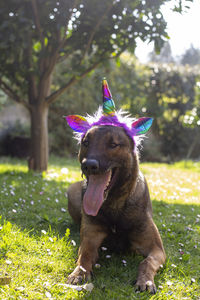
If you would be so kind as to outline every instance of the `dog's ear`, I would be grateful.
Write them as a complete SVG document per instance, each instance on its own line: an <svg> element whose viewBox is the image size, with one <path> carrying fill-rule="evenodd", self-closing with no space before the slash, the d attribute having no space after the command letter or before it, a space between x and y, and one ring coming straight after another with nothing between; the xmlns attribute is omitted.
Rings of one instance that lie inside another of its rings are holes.
<svg viewBox="0 0 200 300"><path fill-rule="evenodd" d="M134 122L133 122L131 126L132 126L132 130L134 134L134 135L138 136L139 135L145 134L150 128L153 122L153 118L147 117L144 117L140 118Z"/></svg>
<svg viewBox="0 0 200 300"><path fill-rule="evenodd" d="M90 126L86 119L83 117L79 115L68 115L70 116L65 116L65 118L68 123L68 124L74 131L82 133L86 133L86 132L90 127Z"/></svg>

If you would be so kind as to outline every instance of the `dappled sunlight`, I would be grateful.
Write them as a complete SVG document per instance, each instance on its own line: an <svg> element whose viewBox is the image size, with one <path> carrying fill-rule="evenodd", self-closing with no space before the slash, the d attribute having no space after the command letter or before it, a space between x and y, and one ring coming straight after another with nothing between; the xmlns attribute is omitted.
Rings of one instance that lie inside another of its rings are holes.
<svg viewBox="0 0 200 300"><path fill-rule="evenodd" d="M42 223L57 228L58 224L62 222L71 222L67 210L67 200L65 195L68 185L82 179L79 164L73 161L64 163L61 158L59 166L50 164L48 172L36 173L27 172L27 166L13 164L8 162L0 165L1 191L0 190L1 203L0 201L1 214L8 219L24 226L33 227L38 223L40 228ZM200 204L200 173L195 170L184 168L176 168L172 165L160 164L153 164L147 163L140 166L145 175L150 189L151 199L173 205L178 204ZM172 214L177 221L177 214L175 210Z"/></svg>
<svg viewBox="0 0 200 300"><path fill-rule="evenodd" d="M41 174L28 172L17 172L15 168L12 170L1 165L0 168L0 182L2 182L0 194L0 208L2 217L21 226L23 228L33 229L39 231L43 228L47 230L50 224L54 230L59 229L63 232L66 225L67 220L69 220L69 216L67 214L67 200L65 194L69 183L66 178L59 178L60 172L57 177L53 179L48 178L48 173ZM63 227L62 231L60 227Z"/></svg>
<svg viewBox="0 0 200 300"><path fill-rule="evenodd" d="M36 235L30 235L30 232L22 231L15 225L13 225L9 222L4 222L0 228L0 246L1 250L0 255L0 278L9 278L12 283L8 286L1 286L1 290L9 294L9 299L23 299L27 298L31 290L32 295L31 299L48 299L47 295L52 294L48 291L51 289L51 292L56 292L64 296L66 292L61 285L65 283L66 272L73 263L73 246L69 240L69 230L66 231L65 235L61 238L55 235L54 231L48 230L49 231L42 230L40 236ZM71 297L77 297L78 293L75 291L71 291ZM0 225L2 223L0 218Z"/></svg>
<svg viewBox="0 0 200 300"><path fill-rule="evenodd" d="M21 163L17 164L12 164L12 162L8 163L3 163L1 159L0 163L2 164L0 170L0 174L1 174L5 173L4 174L6 177L6 173L9 172L12 174L10 175L14 174L15 171L20 172L28 172L28 167L25 165L19 164Z"/></svg>
<svg viewBox="0 0 200 300"><path fill-rule="evenodd" d="M80 167L77 160L76 161L67 159L61 159L59 160L57 159L55 160L57 164L56 165L54 161L52 161L52 164L50 160L50 164L47 172L43 172L43 176L46 180L50 181L53 180L57 182L59 182L72 183L77 181L82 180L81 174Z"/></svg>
<svg viewBox="0 0 200 300"><path fill-rule="evenodd" d="M80 172L74 171L70 169L70 170L66 168L62 168L59 170L54 168L50 168L47 173L44 173L44 178L49 181L54 180L58 182L65 182L72 183L77 181L78 180L82 180Z"/></svg>
<svg viewBox="0 0 200 300"><path fill-rule="evenodd" d="M164 201L170 203L193 203L200 204L200 172L195 171L185 168L177 168L172 165L158 164L142 164L142 168L146 176L150 190L151 198Z"/></svg>

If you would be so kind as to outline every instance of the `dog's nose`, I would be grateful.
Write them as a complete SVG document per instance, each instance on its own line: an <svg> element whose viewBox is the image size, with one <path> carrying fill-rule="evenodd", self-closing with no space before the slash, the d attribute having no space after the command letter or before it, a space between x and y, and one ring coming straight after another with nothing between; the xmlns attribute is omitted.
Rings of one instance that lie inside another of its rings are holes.
<svg viewBox="0 0 200 300"><path fill-rule="evenodd" d="M99 162L97 160L93 159L88 159L84 158L82 161L81 168L82 166L82 171L90 174L91 173L96 173L99 169Z"/></svg>

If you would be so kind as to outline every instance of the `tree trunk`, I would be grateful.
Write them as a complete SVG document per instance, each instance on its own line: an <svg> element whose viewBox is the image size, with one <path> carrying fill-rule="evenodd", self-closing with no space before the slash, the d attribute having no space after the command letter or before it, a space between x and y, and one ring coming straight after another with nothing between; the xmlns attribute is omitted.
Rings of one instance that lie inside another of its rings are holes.
<svg viewBox="0 0 200 300"><path fill-rule="evenodd" d="M36 105L33 105L31 109L31 155L29 159L29 170L39 171L39 172L47 170L48 162L48 104L44 102L43 102Z"/></svg>

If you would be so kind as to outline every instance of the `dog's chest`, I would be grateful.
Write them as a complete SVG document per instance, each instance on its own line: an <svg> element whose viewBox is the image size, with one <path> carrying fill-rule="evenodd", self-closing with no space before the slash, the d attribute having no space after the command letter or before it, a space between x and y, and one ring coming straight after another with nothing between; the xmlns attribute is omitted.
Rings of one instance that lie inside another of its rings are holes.
<svg viewBox="0 0 200 300"><path fill-rule="evenodd" d="M132 225L124 218L118 217L118 218L109 216L109 218L104 219L104 226L106 225L108 233L108 236L106 240L106 245L108 246L109 250L116 252L123 252L128 249L129 249L130 245L130 233L132 230Z"/></svg>
<svg viewBox="0 0 200 300"><path fill-rule="evenodd" d="M110 211L108 212L102 212L100 216L100 223L104 225L110 233L117 235L123 234L129 232L131 229L132 231L133 223L130 219L129 219L122 213L118 213Z"/></svg>
<svg viewBox="0 0 200 300"><path fill-rule="evenodd" d="M128 236L131 234L129 233L136 234L136 235L142 231L143 231L143 227L145 226L144 214L141 215L138 210L134 207L128 206L129 207L125 208L119 212L114 210L101 210L100 214L98 216L99 223L106 227L107 231L111 234L115 236Z"/></svg>

